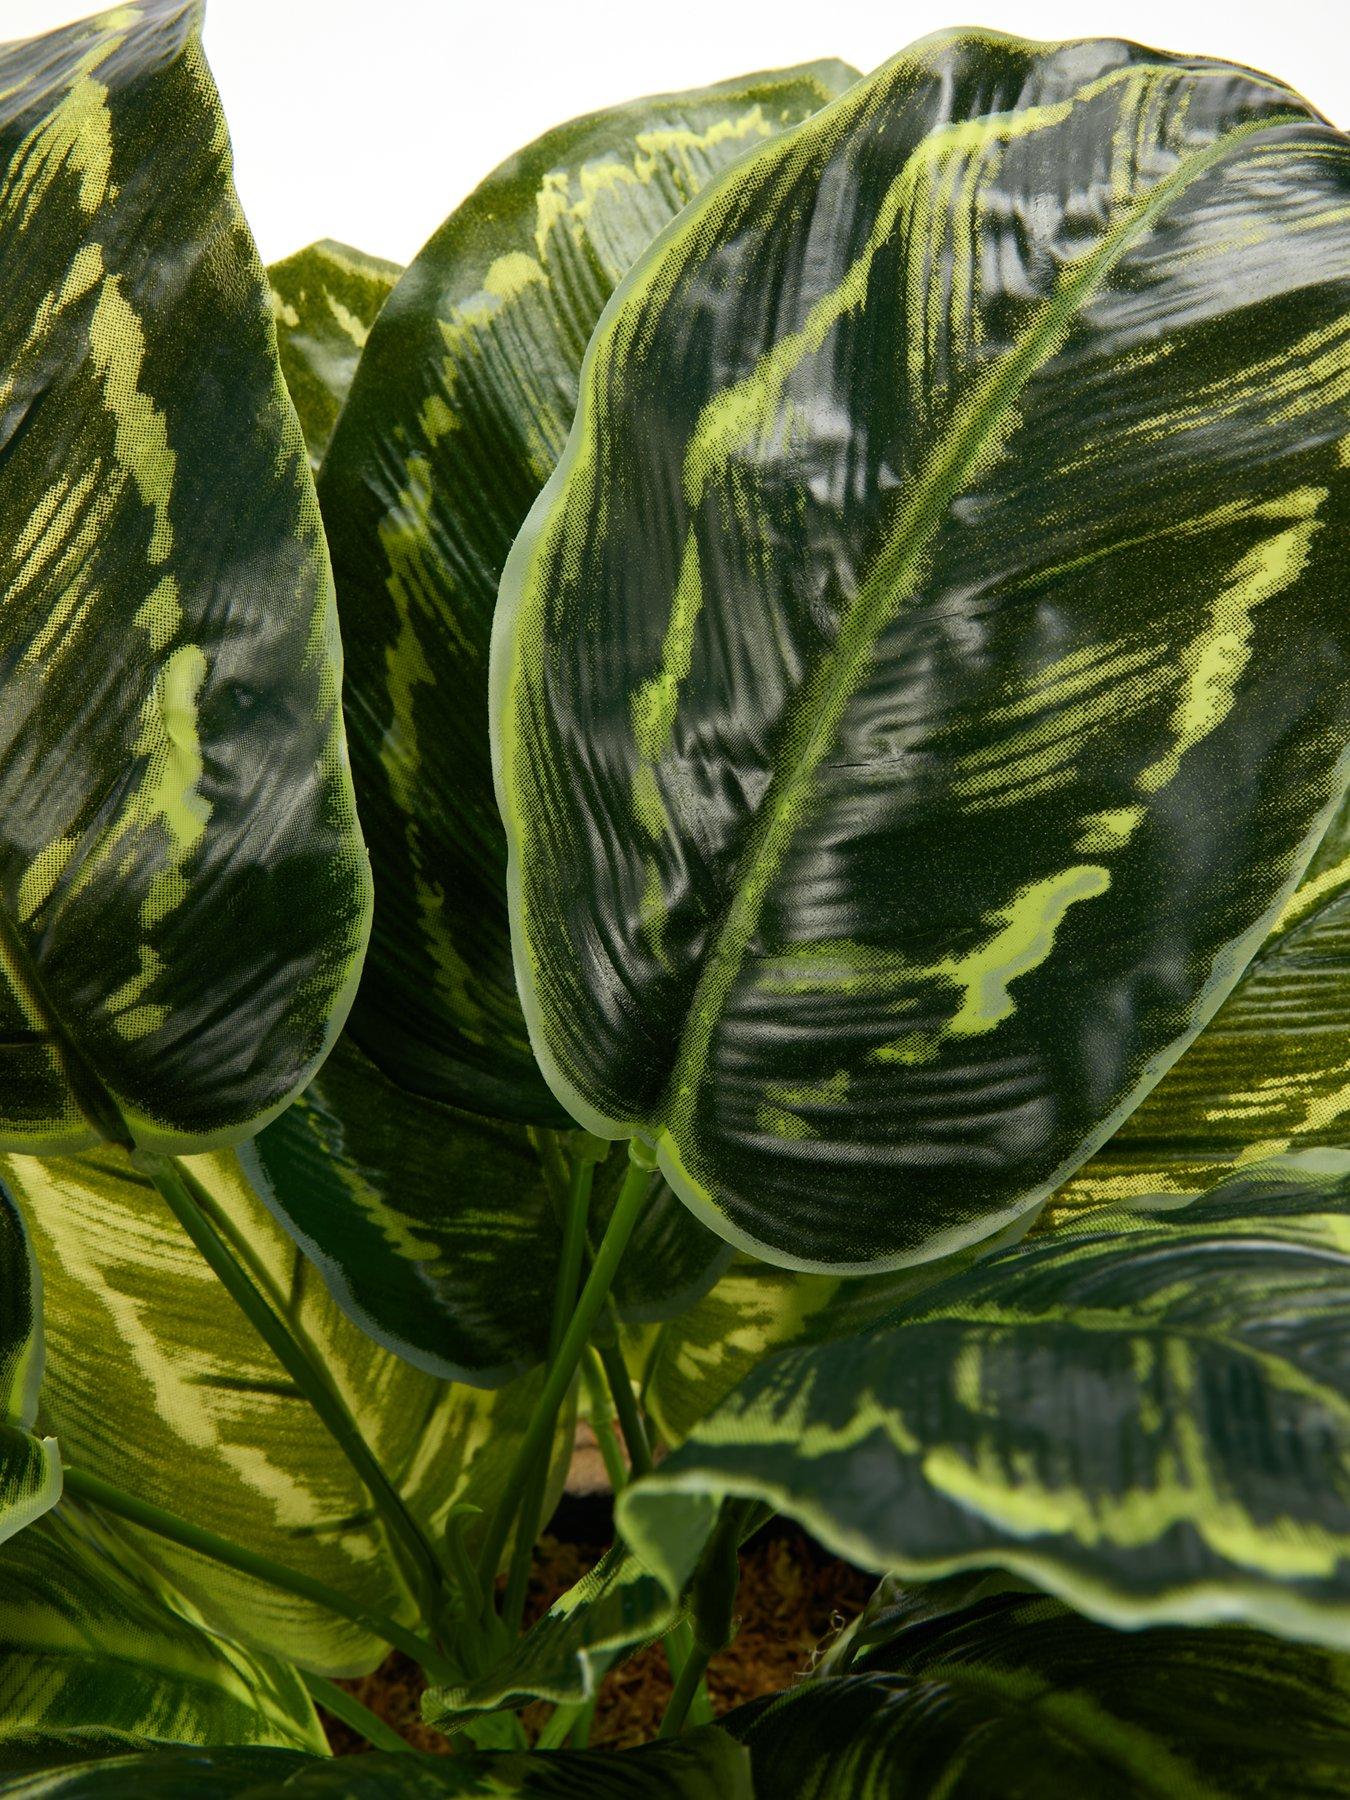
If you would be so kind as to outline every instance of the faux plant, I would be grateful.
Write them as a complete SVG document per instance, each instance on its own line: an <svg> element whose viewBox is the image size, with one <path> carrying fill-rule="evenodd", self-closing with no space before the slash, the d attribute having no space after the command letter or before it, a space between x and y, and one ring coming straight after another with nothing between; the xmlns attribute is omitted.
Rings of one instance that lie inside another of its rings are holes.
<svg viewBox="0 0 1350 1800"><path fill-rule="evenodd" d="M1045 45L967 29L925 39L867 78L833 61L625 105L552 130L491 174L404 271L328 242L263 271L239 209L195 2L140 0L0 56L0 1795L763 1796L1344 1795L1350 1773L1350 607L1350 142L1277 79L1111 40ZM876 1596L785 1692L713 1718L704 1674L736 1632L739 1545L778 1512L878 1578ZM521 1629L532 1554L568 1466L579 1405L590 1415L615 1488L615 1546L550 1612ZM657 1740L622 1754L587 1746L607 1672L660 1639L674 1684ZM420 1754L334 1680L373 1670L393 1646L419 1663L449 1756ZM332 1761L316 1707L356 1728L372 1752Z"/></svg>

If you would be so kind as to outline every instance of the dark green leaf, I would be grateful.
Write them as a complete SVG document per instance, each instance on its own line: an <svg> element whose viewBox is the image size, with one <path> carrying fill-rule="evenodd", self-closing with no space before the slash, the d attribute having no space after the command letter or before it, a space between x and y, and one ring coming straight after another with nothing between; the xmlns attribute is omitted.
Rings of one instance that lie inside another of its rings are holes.
<svg viewBox="0 0 1350 1800"><path fill-rule="evenodd" d="M281 367L304 432L312 466L317 469L356 370L356 366L378 312L400 272L399 266L325 239L268 268Z"/></svg>
<svg viewBox="0 0 1350 1800"><path fill-rule="evenodd" d="M1146 1194L1202 1191L1226 1171L1291 1149L1344 1145L1350 1108L1350 804L1346 801L1329 829L1299 886L1235 989L1200 1036L1141 1106L1051 1202L1047 1224L1083 1208Z"/></svg>
<svg viewBox="0 0 1350 1800"><path fill-rule="evenodd" d="M1105 1139L1218 1007L1287 900L1343 792L1350 637L1343 573L1350 487L1350 146L1287 87L1225 64L1170 58L1113 40L1050 46L965 30L925 40L806 123L754 151L707 189L636 264L592 339L573 434L505 569L493 648L494 757L509 841L516 968L537 1059L577 1120L598 1134L646 1136L677 1193L732 1242L790 1266L866 1270L944 1255L1028 1213Z"/></svg>
<svg viewBox="0 0 1350 1800"><path fill-rule="evenodd" d="M279 1745L322 1753L327 1744L305 1688L295 1671L271 1656L241 1649L206 1632L183 1600L146 1573L124 1543L102 1538L68 1502L0 1550L0 1765L5 1761L5 1739L27 1733L110 1731L163 1742Z"/></svg>
<svg viewBox="0 0 1350 1800"><path fill-rule="evenodd" d="M388 1081L346 1034L304 1096L239 1154L260 1194L318 1268L338 1305L368 1334L430 1374L492 1386L545 1360L557 1274L560 1193L550 1192L539 1157L538 1135L517 1124L486 1119L413 1094ZM666 1316L703 1293L723 1267L725 1246L678 1203L658 1175L653 1177L651 1198L629 1247L613 1294L624 1317L644 1320ZM595 1176L592 1237L599 1237L627 1165L614 1156Z"/></svg>
<svg viewBox="0 0 1350 1800"><path fill-rule="evenodd" d="M619 1526L636 1553L659 1571L661 1545L698 1526L719 1494L758 1497L800 1521L832 1549L862 1565L920 1580L990 1564L1009 1569L1114 1625L1234 1619L1350 1649L1350 1154L1314 1150L1247 1172L1173 1214L1106 1213L985 1260L923 1295L872 1335L785 1353L760 1366L654 1473L619 1496Z"/></svg>
<svg viewBox="0 0 1350 1800"><path fill-rule="evenodd" d="M553 466L571 421L585 342L610 292L651 238L728 162L813 111L845 86L853 73L832 62L619 107L557 128L509 159L446 222L398 283L374 328L321 474L320 494L334 559L347 660L346 703L354 766L381 894L372 951L352 1026L361 1045L402 1086L477 1110L552 1124L566 1121L534 1067L515 991L504 899L505 846L492 790L487 735L487 649L499 577L513 537Z"/></svg>
<svg viewBox="0 0 1350 1800"><path fill-rule="evenodd" d="M110 1138L152 1148L204 1147L241 1138L273 1115L304 1085L335 1037L356 983L369 917L369 871L357 828L339 705L340 652L327 555L300 433L278 369L266 283L231 185L228 137L199 41L200 5L151 0L0 52L0 437L4 458L0 567L0 1037L7 1047L0 1144L51 1151Z"/></svg>
<svg viewBox="0 0 1350 1800"><path fill-rule="evenodd" d="M0 1794L11 1800L123 1800L131 1793L144 1800L301 1800L311 1795L337 1800L537 1800L751 1800L749 1756L727 1735L710 1727L673 1741L651 1744L625 1752L569 1752L438 1756L369 1755L326 1762L273 1751L226 1750L114 1756L102 1761L0 1777Z"/></svg>
<svg viewBox="0 0 1350 1800"><path fill-rule="evenodd" d="M750 1747L756 1792L780 1800L910 1800L939 1793L946 1800L1033 1800L1090 1794L1096 1800L1256 1800L1278 1795L1307 1800L1339 1800L1350 1787L1350 1661L1345 1657L1233 1627L1117 1632L1083 1619L1054 1599L1010 1594L907 1628L854 1675L804 1683L775 1699L732 1712L723 1724Z"/></svg>

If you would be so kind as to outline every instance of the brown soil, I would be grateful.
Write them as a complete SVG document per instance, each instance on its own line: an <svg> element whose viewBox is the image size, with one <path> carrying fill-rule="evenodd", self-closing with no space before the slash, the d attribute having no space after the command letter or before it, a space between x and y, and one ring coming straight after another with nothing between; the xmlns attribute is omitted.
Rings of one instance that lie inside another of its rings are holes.
<svg viewBox="0 0 1350 1800"><path fill-rule="evenodd" d="M741 1628L733 1644L709 1666L709 1691L717 1713L790 1685L809 1666L820 1645L857 1614L876 1580L833 1558L797 1529L779 1522L751 1542L742 1555L742 1576L737 1608ZM590 1742L620 1749L653 1738L672 1687L664 1652L660 1644L651 1646L611 1672L603 1685ZM419 1749L444 1753L447 1740L420 1722L421 1672L397 1652L373 1675L342 1684ZM605 1545L577 1545L543 1538L530 1592L528 1617L535 1618L602 1556ZM337 1755L367 1749L366 1742L342 1723L325 1718L330 1742ZM526 1709L524 1720L531 1737L551 1711L538 1703Z"/></svg>

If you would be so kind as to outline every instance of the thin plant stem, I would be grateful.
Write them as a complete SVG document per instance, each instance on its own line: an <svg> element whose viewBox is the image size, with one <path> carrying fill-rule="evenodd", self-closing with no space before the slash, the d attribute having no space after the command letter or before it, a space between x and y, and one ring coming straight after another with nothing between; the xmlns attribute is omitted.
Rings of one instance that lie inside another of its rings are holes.
<svg viewBox="0 0 1350 1800"><path fill-rule="evenodd" d="M647 1147L635 1140L630 1145L630 1165L588 1277L549 1372L505 1484L506 1493L519 1492L537 1459L551 1442L558 1415L647 1195L651 1168ZM487 1590L499 1564L512 1521L512 1508L502 1505L491 1520L478 1561L480 1579Z"/></svg>
<svg viewBox="0 0 1350 1800"><path fill-rule="evenodd" d="M634 1478L639 1478L651 1472L653 1465L652 1453L644 1422L636 1400L621 1349L616 1343L598 1346L598 1350L628 1454Z"/></svg>
<svg viewBox="0 0 1350 1800"><path fill-rule="evenodd" d="M581 1156L574 1161L569 1180L548 1345L550 1366L558 1354L575 1305L586 1243L586 1229L595 1165L593 1157ZM541 1526L549 1469L549 1449L546 1445L531 1471L525 1487L510 1560L502 1613L503 1621L511 1634L517 1633L522 1618L534 1548Z"/></svg>
<svg viewBox="0 0 1350 1800"><path fill-rule="evenodd" d="M557 1706L541 1729L534 1745L535 1750L556 1750L569 1742L573 1729L584 1713L593 1708L596 1701L592 1700Z"/></svg>
<svg viewBox="0 0 1350 1800"><path fill-rule="evenodd" d="M658 1730L658 1738L667 1738L677 1735L683 1730L695 1695L704 1680L711 1653L696 1643L681 1670Z"/></svg>
<svg viewBox="0 0 1350 1800"><path fill-rule="evenodd" d="M399 1733L348 1691L323 1677L302 1671L302 1679L316 1704L355 1731L375 1749L400 1754L414 1754L413 1748Z"/></svg>
<svg viewBox="0 0 1350 1800"><path fill-rule="evenodd" d="M89 1472L68 1465L64 1471L64 1491L180 1546L307 1601L359 1625L411 1657L438 1680L456 1680L457 1672L431 1643L378 1610L356 1600L299 1571L287 1567L127 1493Z"/></svg>
<svg viewBox="0 0 1350 1800"><path fill-rule="evenodd" d="M577 1749L586 1749L589 1743L591 1727L598 1704L598 1694L583 1705L573 1723L567 1740L569 1747Z"/></svg>
<svg viewBox="0 0 1350 1800"><path fill-rule="evenodd" d="M198 1251L299 1389L348 1461L386 1523L392 1539L412 1566L423 1612L430 1619L436 1618L444 1573L432 1547L398 1491L373 1454L326 1373L294 1334L222 1237L195 1194L196 1179L174 1159L137 1152L132 1161L151 1180Z"/></svg>
<svg viewBox="0 0 1350 1800"><path fill-rule="evenodd" d="M622 1450L611 1419L611 1396L602 1365L593 1347L587 1346L583 1356L582 1370L590 1405L591 1423L613 1493L617 1496L627 1483L627 1471Z"/></svg>

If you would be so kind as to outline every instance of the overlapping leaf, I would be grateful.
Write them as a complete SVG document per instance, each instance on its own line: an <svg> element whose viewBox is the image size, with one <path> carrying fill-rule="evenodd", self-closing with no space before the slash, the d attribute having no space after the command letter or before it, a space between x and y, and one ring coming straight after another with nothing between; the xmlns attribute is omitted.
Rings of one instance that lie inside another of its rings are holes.
<svg viewBox="0 0 1350 1800"><path fill-rule="evenodd" d="M826 1544L860 1564L922 1580L966 1567L1005 1566L1111 1624L1234 1619L1350 1649L1350 1342L1343 1326L1350 1300L1350 1154L1308 1151L1236 1177L1176 1213L1107 1213L985 1260L920 1297L904 1316L869 1335L783 1354L758 1368L654 1473L619 1496L620 1531L658 1572L662 1543L698 1526L719 1494L758 1497L804 1523Z"/></svg>
<svg viewBox="0 0 1350 1800"><path fill-rule="evenodd" d="M1053 46L963 31L926 40L713 183L638 263L593 337L572 438L507 564L494 642L493 721L521 987L536 1055L573 1115L595 1132L647 1135L681 1196L732 1241L792 1266L865 1269L946 1254L1026 1212L1104 1140L1224 998L1301 875L1342 790L1349 666L1340 545L1350 511L1350 146L1285 87L1228 65L1177 60L1114 41Z"/></svg>
<svg viewBox="0 0 1350 1800"><path fill-rule="evenodd" d="M742 1254L708 1294L662 1326L643 1365L643 1399L666 1443L677 1443L727 1396L751 1370L774 1353L792 1346L827 1342L869 1329L931 1286L969 1264L978 1252L969 1250L937 1262L872 1276L846 1277L786 1270Z"/></svg>
<svg viewBox="0 0 1350 1800"><path fill-rule="evenodd" d="M1237 986L1190 1049L1111 1139L1052 1200L1047 1225L1081 1209L1142 1194L1201 1191L1228 1169L1293 1149L1344 1145L1350 1108L1350 805L1348 800L1333 821L1302 881Z"/></svg>
<svg viewBox="0 0 1350 1800"><path fill-rule="evenodd" d="M535 1069L516 998L504 901L505 848L492 792L486 725L487 647L499 576L514 534L554 464L572 418L584 345L607 298L636 256L706 181L751 147L804 117L844 88L853 72L831 62L635 103L563 125L511 157L454 213L402 277L372 332L318 484L335 565L347 662L345 699L355 772L381 894L372 951L352 1025L363 1049L404 1086L475 1110L548 1123L566 1122Z"/></svg>
<svg viewBox="0 0 1350 1800"><path fill-rule="evenodd" d="M0 1030L7 1045L0 1141L17 1148L70 1148L103 1136L148 1147L200 1147L241 1137L275 1113L303 1084L328 1049L354 988L369 917L369 872L356 824L338 697L340 657L328 560L302 441L278 368L266 283L232 189L227 134L199 41L200 5L151 0L0 52L0 438L3 445L0 784Z"/></svg>
<svg viewBox="0 0 1350 1800"><path fill-rule="evenodd" d="M1091 1794L1098 1800L1261 1800L1276 1793L1306 1800L1338 1800L1350 1780L1350 1669L1344 1656L1233 1627L1119 1633L1083 1619L1054 1599L1008 1595L908 1626L854 1674L799 1685L785 1694L727 1715L724 1725L751 1749L756 1792L782 1800L890 1800L941 1793L945 1800L1041 1800L1050 1795Z"/></svg>
<svg viewBox="0 0 1350 1800"><path fill-rule="evenodd" d="M409 1092L383 1077L347 1034L303 1097L241 1153L241 1160L268 1206L315 1263L337 1304L368 1334L431 1374L485 1386L499 1383L545 1360L557 1271L561 1169L550 1188L536 1135L519 1124L485 1119ZM623 1316L643 1320L668 1316L700 1295L722 1270L725 1246L687 1213L657 1176L650 1197L613 1292ZM596 1174L592 1234L601 1232L626 1165L616 1156Z"/></svg>
<svg viewBox="0 0 1350 1800"><path fill-rule="evenodd" d="M550 1800L751 1800L749 1757L739 1744L715 1729L705 1729L671 1741L650 1744L623 1753L570 1751L537 1754L433 1756L371 1755L325 1763L282 1752L243 1749L111 1756L101 1761L0 1775L0 1794L11 1800L119 1800L133 1792L144 1800L179 1800L187 1792L201 1800L278 1800L279 1795L339 1800ZM41 1744L32 1745L32 1760L41 1759Z"/></svg>
<svg viewBox="0 0 1350 1800"><path fill-rule="evenodd" d="M403 1620L414 1612L384 1527L364 1489L317 1418L187 1239L154 1189L112 1149L51 1163L13 1156L0 1161L0 1175L24 1204L44 1278L48 1355L40 1418L56 1433L67 1460L145 1499ZM451 1505L464 1500L490 1511L498 1502L538 1385L533 1377L490 1394L438 1382L380 1348L343 1317L304 1258L254 1195L231 1155L220 1153L189 1163L215 1203L217 1219L293 1329L331 1376L372 1450L429 1532L440 1533ZM359 1673L377 1664L387 1647L362 1629L298 1599L128 1526L118 1526L219 1628L324 1673Z"/></svg>
<svg viewBox="0 0 1350 1800"><path fill-rule="evenodd" d="M59 1451L55 1442L34 1432L44 1353L39 1274L21 1218L5 1196L0 1192L0 1544L48 1511L60 1498L62 1482Z"/></svg>
<svg viewBox="0 0 1350 1800"><path fill-rule="evenodd" d="M312 467L318 469L374 321L400 272L399 266L330 240L319 241L268 268L281 368L304 433Z"/></svg>
<svg viewBox="0 0 1350 1800"><path fill-rule="evenodd" d="M111 1733L164 1742L274 1745L322 1754L327 1744L304 1685L295 1671L268 1655L243 1650L210 1635L181 1599L129 1567L126 1546L102 1539L67 1501L0 1552L0 1767L7 1761L7 1739L69 1731Z"/></svg>

